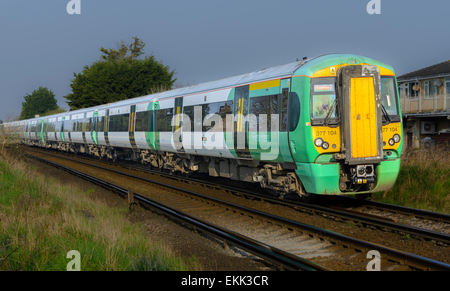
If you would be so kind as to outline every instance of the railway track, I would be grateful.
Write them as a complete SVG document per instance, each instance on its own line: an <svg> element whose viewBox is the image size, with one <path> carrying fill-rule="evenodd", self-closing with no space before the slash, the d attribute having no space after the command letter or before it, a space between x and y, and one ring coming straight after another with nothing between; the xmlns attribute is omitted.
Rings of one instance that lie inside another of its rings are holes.
<svg viewBox="0 0 450 291"><path fill-rule="evenodd" d="M205 236L221 240L228 246L232 246L261 258L279 267L283 270L300 271L329 271L330 269L278 249L264 243L242 235L220 226L194 216L182 210L151 198L147 195L140 194L133 190L129 189L107 180L101 179L97 176L90 175L72 168L48 160L41 157L33 156L36 159L100 186L117 193L123 197L152 210L158 212L171 219L188 227L197 232L201 232ZM162 188L166 186L156 182ZM169 193L160 193L159 194L164 196ZM136 176L131 178L138 179Z"/></svg>
<svg viewBox="0 0 450 291"><path fill-rule="evenodd" d="M448 237L450 234L450 215L442 213L435 212L394 205L374 201L354 199L350 197L340 197L334 197L330 202L336 205L339 204L343 205L343 210L356 213L360 213L363 215L374 215L384 219L400 223L400 224L417 225L421 228L437 232L443 234L443 237ZM441 241L447 243L450 242L446 239Z"/></svg>
<svg viewBox="0 0 450 291"><path fill-rule="evenodd" d="M317 266L326 263L329 269L360 270L365 270L369 261L366 256L376 250L381 256L381 264L384 270L450 270L450 266L440 262L389 248L348 237L323 229L259 211L222 200L172 186L157 184L158 191L153 189L142 195L149 196L148 192L158 192L152 199L171 206L172 210L176 209L193 217L230 230L235 234L241 234L262 245L269 249L289 254L288 256L301 258L305 260L301 264L312 261L312 266ZM147 185L156 183L133 175L121 173L103 167L90 165L80 161L69 161L81 164L85 167L96 167L94 172L107 171L115 178L108 178L118 182L120 175L125 175L128 180L133 179L133 184L138 184L136 180L146 184L125 191L137 192L141 189L152 189ZM42 153L48 158L49 153ZM89 172L86 168L83 172ZM309 264L307 267L312 268Z"/></svg>
<svg viewBox="0 0 450 291"><path fill-rule="evenodd" d="M357 199L341 196L331 197L327 197L325 203L314 205L286 199L282 200L262 194L257 191L234 187L221 183L221 179L217 179L213 182L209 182L202 180L185 177L176 176L155 171L149 170L148 167L123 163L118 164L123 168L138 171L142 171L167 178L186 183L193 183L207 187L212 190L224 191L239 196L244 196L251 199L264 199L264 201L293 208L297 210L316 215L343 222L351 221L361 225L386 231L394 232L402 236L415 239L424 240L444 246L450 245L450 215L376 202ZM89 157L79 156L75 157L98 163L98 160ZM117 166L117 164L102 161L112 166Z"/></svg>

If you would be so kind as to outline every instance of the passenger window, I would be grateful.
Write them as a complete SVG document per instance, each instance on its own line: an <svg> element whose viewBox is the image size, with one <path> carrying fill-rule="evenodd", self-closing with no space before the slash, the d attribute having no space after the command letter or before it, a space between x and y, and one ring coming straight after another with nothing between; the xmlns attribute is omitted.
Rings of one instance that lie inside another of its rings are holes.
<svg viewBox="0 0 450 291"><path fill-rule="evenodd" d="M149 120L150 115L150 111L144 111L142 112L137 112L136 114L135 131L138 132L143 132L150 131L150 118Z"/></svg>
<svg viewBox="0 0 450 291"><path fill-rule="evenodd" d="M173 114L173 108L169 108L167 109L163 109L157 110L157 120L157 124L156 128L158 132L171 132L172 130L172 125L171 125Z"/></svg>
<svg viewBox="0 0 450 291"><path fill-rule="evenodd" d="M256 122L249 122L249 132L256 132L261 131L260 126L261 121L266 123L267 132L272 131L272 115L278 113L278 95L270 95L272 96L253 97L250 101L250 109L249 113L256 115Z"/></svg>
<svg viewBox="0 0 450 291"><path fill-rule="evenodd" d="M300 117L300 104L298 94L294 92L290 94L289 103L289 131L295 131L298 125Z"/></svg>

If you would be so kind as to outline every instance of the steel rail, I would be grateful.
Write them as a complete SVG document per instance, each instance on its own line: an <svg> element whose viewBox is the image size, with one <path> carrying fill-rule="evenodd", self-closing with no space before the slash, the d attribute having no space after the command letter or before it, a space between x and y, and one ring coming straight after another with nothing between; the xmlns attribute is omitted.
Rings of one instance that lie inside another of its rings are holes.
<svg viewBox="0 0 450 291"><path fill-rule="evenodd" d="M362 200L362 201L355 198L342 196L338 196L337 198L344 200L348 200L355 204L356 207L363 207L380 208L397 213L402 214L419 217L426 219L442 222L450 223L450 215L444 213L440 213L426 210L411 208L410 207L394 205L376 201Z"/></svg>
<svg viewBox="0 0 450 291"><path fill-rule="evenodd" d="M293 207L298 207L310 210L315 212L333 216L341 218L345 220L350 220L368 225L372 225L379 228L386 228L401 233L409 234L416 237L441 242L446 244L450 244L450 235L405 224L395 222L387 220L381 217L379 218L353 212L316 205L312 205L300 202L287 202L281 201L271 198L263 198L264 200L283 205Z"/></svg>

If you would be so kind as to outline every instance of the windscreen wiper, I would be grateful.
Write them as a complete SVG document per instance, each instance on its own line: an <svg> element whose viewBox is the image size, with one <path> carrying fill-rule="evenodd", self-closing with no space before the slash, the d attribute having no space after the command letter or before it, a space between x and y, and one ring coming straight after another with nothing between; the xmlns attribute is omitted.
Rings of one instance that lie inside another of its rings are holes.
<svg viewBox="0 0 450 291"><path fill-rule="evenodd" d="M387 111L383 104L381 104L381 108L382 108L383 115L387 123L386 124L386 125L391 123L391 119L388 113L387 112Z"/></svg>
<svg viewBox="0 0 450 291"><path fill-rule="evenodd" d="M333 102L329 109L328 110L326 117L323 124L328 127L331 116L334 110L335 112L337 107L338 101L337 97Z"/></svg>

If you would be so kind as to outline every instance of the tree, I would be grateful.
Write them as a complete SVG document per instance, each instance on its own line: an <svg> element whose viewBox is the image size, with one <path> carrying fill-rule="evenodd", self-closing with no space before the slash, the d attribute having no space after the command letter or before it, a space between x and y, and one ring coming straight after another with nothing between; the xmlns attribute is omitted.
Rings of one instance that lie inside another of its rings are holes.
<svg viewBox="0 0 450 291"><path fill-rule="evenodd" d="M145 43L137 37L133 37L134 43L127 46L123 40L119 43L116 43L117 47L117 50L111 49L106 49L101 46L100 51L104 54L101 56L101 60L108 61L125 61L130 63L131 61L139 58L144 52Z"/></svg>
<svg viewBox="0 0 450 291"><path fill-rule="evenodd" d="M74 78L71 82L72 93L65 96L66 102L72 110L90 107L132 98L143 96L155 91L155 88L171 88L176 79L173 79L174 71L169 71L168 66L164 66L161 62L156 61L153 55L142 58L145 43L138 38L134 37L134 42L127 46L123 41L117 44L117 49L110 49L100 48L102 55L99 61L94 62L91 66L84 66L83 71L78 74L74 73Z"/></svg>
<svg viewBox="0 0 450 291"><path fill-rule="evenodd" d="M46 87L40 87L36 90L31 93L24 96L25 102L22 102L22 110L19 119L21 120L26 119L33 118L37 115L43 114L48 111L57 109L58 108L54 93Z"/></svg>

